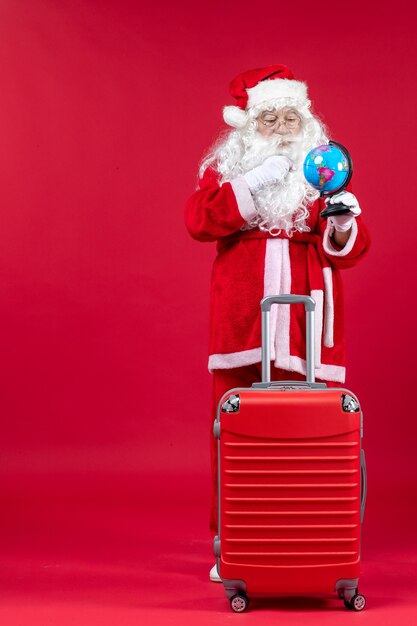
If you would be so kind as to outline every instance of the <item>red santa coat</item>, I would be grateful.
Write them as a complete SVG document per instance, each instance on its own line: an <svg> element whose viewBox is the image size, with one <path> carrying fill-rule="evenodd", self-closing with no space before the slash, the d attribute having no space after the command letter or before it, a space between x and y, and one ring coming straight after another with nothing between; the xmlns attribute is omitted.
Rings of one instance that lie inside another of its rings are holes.
<svg viewBox="0 0 417 626"><path fill-rule="evenodd" d="M261 361L261 320L260 301L264 296L288 293L309 294L316 300L315 347L315 373L317 378L343 383L345 379L345 361L343 315L343 289L339 270L354 266L365 253L369 244L369 235L359 216L354 222L350 237L342 250L330 239L332 225L318 215L325 205L320 198L311 207L307 223L311 230L307 233L296 233L290 238L283 234L275 237L257 228L247 231L241 229L257 214L249 188L242 176L220 186L217 175L212 169L207 169L198 189L187 202L185 210L186 225L193 238L201 242L217 241L218 254L214 262L211 284L209 358L209 370L238 367ZM303 305L275 305L271 311L271 358L277 368L305 374L305 314Z"/></svg>

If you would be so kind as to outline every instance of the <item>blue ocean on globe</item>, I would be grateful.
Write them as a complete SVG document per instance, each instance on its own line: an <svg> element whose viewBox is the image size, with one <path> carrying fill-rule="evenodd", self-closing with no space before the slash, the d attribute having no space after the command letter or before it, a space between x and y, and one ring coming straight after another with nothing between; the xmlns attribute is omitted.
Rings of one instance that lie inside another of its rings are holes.
<svg viewBox="0 0 417 626"><path fill-rule="evenodd" d="M322 145L315 148L308 153L304 162L304 175L308 182L319 191L324 194L329 194L337 191L343 187L347 180L349 175L349 163L347 157L339 147L331 145Z"/></svg>

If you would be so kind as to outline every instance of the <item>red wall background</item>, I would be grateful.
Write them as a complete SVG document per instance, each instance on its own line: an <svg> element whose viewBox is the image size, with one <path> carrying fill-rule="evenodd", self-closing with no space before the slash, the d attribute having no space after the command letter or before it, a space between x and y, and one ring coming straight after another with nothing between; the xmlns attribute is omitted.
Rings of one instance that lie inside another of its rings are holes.
<svg viewBox="0 0 417 626"><path fill-rule="evenodd" d="M333 138L349 146L355 165L353 185L374 241L369 258L345 274L349 386L360 396L365 414L365 432L371 492L385 495L393 505L399 494L414 498L417 473L415 458L416 300L415 243L417 222L414 181L417 91L412 76L417 61L414 40L415 11L407 1L369 5L357 1L321 6L304 0L291 4L265 2L259 7L238 2L202 4L162 1L155 5L127 0L9 0L0 5L0 191L0 313L1 455L4 495L0 522L8 556L60 551L59 537L87 505L99 511L104 501L120 512L122 505L135 500L139 517L145 493L148 510L154 488L174 493L197 492L204 534L208 484L208 444L210 381L207 366L208 287L215 246L191 241L183 225L183 204L195 185L198 161L223 126L221 108L230 101L227 83L240 71L276 62L290 65L297 77L307 82L315 108L330 128ZM64 540L75 550L89 550L89 541L68 533Z"/></svg>

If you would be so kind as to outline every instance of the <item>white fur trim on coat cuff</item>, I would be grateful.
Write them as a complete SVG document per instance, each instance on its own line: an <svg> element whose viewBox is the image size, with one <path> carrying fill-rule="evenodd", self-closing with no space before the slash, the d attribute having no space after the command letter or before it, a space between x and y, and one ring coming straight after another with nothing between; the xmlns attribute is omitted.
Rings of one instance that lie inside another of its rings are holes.
<svg viewBox="0 0 417 626"><path fill-rule="evenodd" d="M249 222L256 216L257 212L254 204L253 199L248 186L243 176L241 176L231 181L231 185L236 198L237 203L239 211L241 215L246 222Z"/></svg>
<svg viewBox="0 0 417 626"><path fill-rule="evenodd" d="M355 243L358 232L358 228L355 218L352 225L352 230L348 240L345 245L341 250L337 250L332 246L330 238L334 231L334 226L328 220L324 235L323 242L323 246L326 253L333 256L341 257L345 256L350 253Z"/></svg>

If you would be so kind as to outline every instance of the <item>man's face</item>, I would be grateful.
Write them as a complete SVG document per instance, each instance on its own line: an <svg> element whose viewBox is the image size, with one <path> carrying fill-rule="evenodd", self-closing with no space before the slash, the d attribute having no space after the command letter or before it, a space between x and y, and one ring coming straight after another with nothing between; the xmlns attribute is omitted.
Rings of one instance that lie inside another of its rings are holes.
<svg viewBox="0 0 417 626"><path fill-rule="evenodd" d="M257 118L257 131L264 137L270 137L277 134L280 135L290 135L294 136L299 134L301 130L301 119L295 108L286 106L285 108L263 111Z"/></svg>

